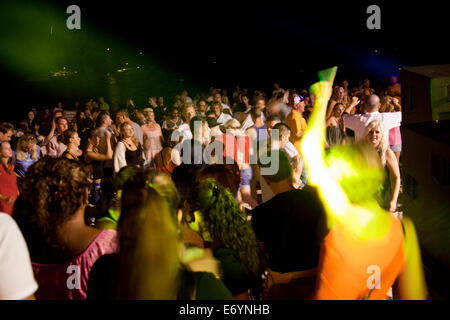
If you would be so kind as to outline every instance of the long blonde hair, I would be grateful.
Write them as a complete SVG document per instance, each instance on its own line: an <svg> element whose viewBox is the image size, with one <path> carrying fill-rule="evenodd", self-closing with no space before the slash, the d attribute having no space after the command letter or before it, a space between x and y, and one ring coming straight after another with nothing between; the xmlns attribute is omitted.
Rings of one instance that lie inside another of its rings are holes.
<svg viewBox="0 0 450 320"><path fill-rule="evenodd" d="M136 136L136 134L132 125L130 122L123 122L120 126L120 136L121 140L125 139L123 132L124 129L126 125L132 126L134 134L131 138L132 141L138 149L141 149L142 147L140 144L139 140Z"/></svg>
<svg viewBox="0 0 450 320"><path fill-rule="evenodd" d="M386 162L386 152L388 148L388 138L385 134L385 132L384 127L380 121L376 120L370 122L368 126L366 127L364 135L364 136L366 140L369 133L374 127L378 126L382 135L381 140L377 148L376 149L378 153L380 156L383 166L385 166Z"/></svg>
<svg viewBox="0 0 450 320"><path fill-rule="evenodd" d="M30 156L33 160L38 158L37 145L37 141L34 135L30 134L25 134L19 138L17 145L16 155L16 159L20 161L22 161L26 160L26 153L23 149L23 144L28 143L34 144L33 145L32 149L30 152Z"/></svg>
<svg viewBox="0 0 450 320"><path fill-rule="evenodd" d="M394 111L394 107L391 102L392 98L392 97L387 95L387 96L384 97L381 103L381 106L379 112L392 112Z"/></svg>
<svg viewBox="0 0 450 320"><path fill-rule="evenodd" d="M177 233L177 229L171 214L171 210L166 200L153 188L148 186L134 185L129 180L123 188L121 214L118 226L118 230L120 265L119 285L117 295L117 299L130 299L161 300L176 299L179 282L178 273L180 266L180 243Z"/></svg>

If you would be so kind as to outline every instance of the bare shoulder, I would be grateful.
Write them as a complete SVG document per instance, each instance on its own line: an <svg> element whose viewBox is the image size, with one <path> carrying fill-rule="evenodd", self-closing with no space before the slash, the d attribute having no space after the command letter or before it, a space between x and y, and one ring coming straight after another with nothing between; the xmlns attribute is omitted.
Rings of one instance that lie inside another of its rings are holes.
<svg viewBox="0 0 450 320"><path fill-rule="evenodd" d="M386 160L394 160L394 158L397 162L396 157L393 151L388 147L386 151Z"/></svg>
<svg viewBox="0 0 450 320"><path fill-rule="evenodd" d="M397 159L393 151L389 148L387 148L386 153L386 161L388 165L392 167L397 167L398 169L398 164Z"/></svg>

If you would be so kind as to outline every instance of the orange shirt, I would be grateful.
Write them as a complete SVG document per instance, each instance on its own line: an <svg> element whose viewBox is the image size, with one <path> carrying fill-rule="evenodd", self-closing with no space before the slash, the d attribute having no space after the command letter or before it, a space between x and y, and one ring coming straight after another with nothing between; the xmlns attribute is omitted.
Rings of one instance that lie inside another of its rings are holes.
<svg viewBox="0 0 450 320"><path fill-rule="evenodd" d="M385 235L379 239L363 240L358 238L336 222L322 243L320 256L315 299L326 300L357 300L361 299L382 300L386 298L389 289L405 266L405 259L403 247L403 231L400 219L391 217L391 224ZM379 286L370 291L369 286L374 285L379 278Z"/></svg>
<svg viewBox="0 0 450 320"><path fill-rule="evenodd" d="M292 109L291 113L288 115L285 121L285 124L288 125L291 130L290 140L299 153L300 155L301 153L301 137L296 136L300 133L300 132L305 131L307 127L306 120L304 119L300 113L293 109Z"/></svg>

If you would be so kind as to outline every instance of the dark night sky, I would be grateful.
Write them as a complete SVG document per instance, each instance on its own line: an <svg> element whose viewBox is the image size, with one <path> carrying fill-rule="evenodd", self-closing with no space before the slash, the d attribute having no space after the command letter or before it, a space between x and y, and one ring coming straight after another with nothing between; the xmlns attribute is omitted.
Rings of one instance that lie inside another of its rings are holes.
<svg viewBox="0 0 450 320"><path fill-rule="evenodd" d="M154 70L156 65L160 70L155 76L156 81L167 73L174 79L184 78L184 86L193 87L215 85L232 88L237 84L266 88L277 81L286 86L306 87L316 80L316 71L334 65L339 65L338 78L346 77L360 79L366 75L374 79L386 80L388 75L397 72L400 66L449 63L446 46L449 28L446 19L447 13L441 2L375 1L343 1L339 2L305 1L290 1L253 2L237 1L215 2L185 1L181 3L170 1L159 2L153 1L73 1L52 2L46 1L22 1L28 10L44 11L51 7L58 15L32 27L20 26L29 37L45 36L52 24L67 41L56 50L68 53L64 63L76 69L101 73L114 69L126 60L135 65L147 66L147 70ZM70 31L65 28L66 8L73 3L81 7L81 30ZM368 30L366 26L367 15L366 10L371 3L381 7L381 30ZM7 76L17 81L20 88L23 76L7 69ZM105 47L110 45L114 50L108 61L105 57ZM3 26L1 32L16 32L16 26ZM0 15L12 19L7 5ZM139 56L138 51L143 51L145 56ZM132 51L136 56L128 57Z"/></svg>

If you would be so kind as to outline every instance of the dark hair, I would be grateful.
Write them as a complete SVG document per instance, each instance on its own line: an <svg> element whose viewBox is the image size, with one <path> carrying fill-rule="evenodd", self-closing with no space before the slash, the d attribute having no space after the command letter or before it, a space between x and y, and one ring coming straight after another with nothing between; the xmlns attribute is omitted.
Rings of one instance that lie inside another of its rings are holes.
<svg viewBox="0 0 450 320"><path fill-rule="evenodd" d="M211 103L211 107L214 107L215 105L219 105L221 110L222 110L222 104L220 102L214 101Z"/></svg>
<svg viewBox="0 0 450 320"><path fill-rule="evenodd" d="M65 116L59 116L61 117L57 117L55 120L56 125L61 119L66 120L68 122L67 118L63 117Z"/></svg>
<svg viewBox="0 0 450 320"><path fill-rule="evenodd" d="M271 160L269 163L265 164L261 163L260 159L258 160L258 164L260 168L269 168L274 165L278 166L278 170L274 174L270 175L263 175L263 172L260 173L268 180L272 182L280 182L284 180L292 177L292 168L289 159L287 155L284 151L276 150L268 150L266 156L268 158ZM275 164L271 161L277 162Z"/></svg>
<svg viewBox="0 0 450 320"><path fill-rule="evenodd" d="M63 109L59 108L55 108L53 111L53 115L55 115L55 113L61 112L59 113L64 113Z"/></svg>
<svg viewBox="0 0 450 320"><path fill-rule="evenodd" d="M49 256L59 261L67 259L67 249L61 246L58 242L57 230L65 223L70 220L83 204L84 196L89 185L87 174L79 163L63 158L56 159L45 157L37 161L34 165L30 166L22 183L20 195L14 204L13 215L23 234L29 248L32 261L37 261L40 257Z"/></svg>
<svg viewBox="0 0 450 320"><path fill-rule="evenodd" d="M245 112L247 110L247 106L243 103L239 102L233 110L233 112Z"/></svg>
<svg viewBox="0 0 450 320"><path fill-rule="evenodd" d="M0 123L0 132L4 134L6 134L9 130L14 131L14 126L11 124L7 122L2 122L4 123Z"/></svg>
<svg viewBox="0 0 450 320"><path fill-rule="evenodd" d="M62 133L62 134L58 136L57 140L60 142L61 142L67 146L69 145L70 141L70 139L78 132L70 130L67 130Z"/></svg>
<svg viewBox="0 0 450 320"><path fill-rule="evenodd" d="M104 123L105 123L107 116L111 116L110 115L107 111L102 111L97 115L96 122L97 126L99 127Z"/></svg>
<svg viewBox="0 0 450 320"><path fill-rule="evenodd" d="M178 107L173 106L166 109L166 114L171 115L172 115L174 111L178 111L176 112L180 113L180 111Z"/></svg>
<svg viewBox="0 0 450 320"><path fill-rule="evenodd" d="M274 99L278 101L279 100L283 99L286 92L285 90L281 90L275 94Z"/></svg>
<svg viewBox="0 0 450 320"><path fill-rule="evenodd" d="M173 172L171 177L177 188L181 197L182 204L184 203L188 196L192 188L192 182L197 180L197 177L200 172L205 166L204 164L188 164L182 163L182 164L174 168Z"/></svg>
<svg viewBox="0 0 450 320"><path fill-rule="evenodd" d="M276 121L281 121L280 117L276 115L269 115L266 119L265 121L267 122Z"/></svg>
<svg viewBox="0 0 450 320"><path fill-rule="evenodd" d="M259 102L257 101L264 100L262 101L266 102L266 99L262 96L255 96L253 100L254 105L255 105Z"/></svg>
<svg viewBox="0 0 450 320"><path fill-rule="evenodd" d="M219 183L226 188L232 193L230 194L236 195L237 191L237 187L240 183L239 168L238 166L234 167L233 165L218 164L214 164L208 166L201 170L197 177L197 182L201 181L208 178L213 178Z"/></svg>
<svg viewBox="0 0 450 320"><path fill-rule="evenodd" d="M129 118L129 115L128 110L124 109L121 110L116 113L116 117L117 115L121 115L125 118Z"/></svg>
<svg viewBox="0 0 450 320"><path fill-rule="evenodd" d="M193 136L195 136L195 132L194 131L195 127L195 123L200 121L202 126L206 120L204 117L200 116L194 116L191 120L189 124L190 130Z"/></svg>
<svg viewBox="0 0 450 320"><path fill-rule="evenodd" d="M30 127L29 129L29 124L27 120L21 120L18 124L18 130L21 130L25 132L25 133L29 131Z"/></svg>
<svg viewBox="0 0 450 320"><path fill-rule="evenodd" d="M262 114L262 111L256 108L252 108L250 112L251 117L255 119L260 118Z"/></svg>

